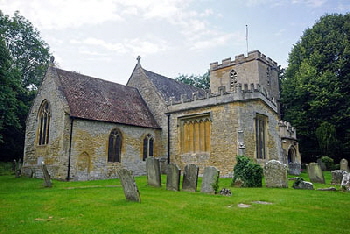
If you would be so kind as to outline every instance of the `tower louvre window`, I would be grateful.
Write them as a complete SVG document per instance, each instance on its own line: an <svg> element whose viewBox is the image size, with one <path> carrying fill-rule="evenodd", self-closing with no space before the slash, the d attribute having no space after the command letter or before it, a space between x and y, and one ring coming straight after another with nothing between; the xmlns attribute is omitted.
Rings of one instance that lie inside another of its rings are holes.
<svg viewBox="0 0 350 234"><path fill-rule="evenodd" d="M235 70L231 70L230 73L230 90L233 91L236 83L238 82L238 78L237 80L238 77L237 72Z"/></svg>

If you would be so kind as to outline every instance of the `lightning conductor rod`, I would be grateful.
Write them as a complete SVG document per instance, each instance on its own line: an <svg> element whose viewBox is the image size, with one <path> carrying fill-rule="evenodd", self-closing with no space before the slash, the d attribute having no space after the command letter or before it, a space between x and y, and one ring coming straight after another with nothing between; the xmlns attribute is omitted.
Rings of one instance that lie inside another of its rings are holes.
<svg viewBox="0 0 350 234"><path fill-rule="evenodd" d="M248 57L248 25L244 25L246 26L246 43L247 55Z"/></svg>

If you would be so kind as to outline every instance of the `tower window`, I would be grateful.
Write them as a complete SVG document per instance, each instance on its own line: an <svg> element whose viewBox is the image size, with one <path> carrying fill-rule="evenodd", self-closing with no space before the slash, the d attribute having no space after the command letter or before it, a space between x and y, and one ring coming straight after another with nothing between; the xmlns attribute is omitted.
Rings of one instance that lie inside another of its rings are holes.
<svg viewBox="0 0 350 234"><path fill-rule="evenodd" d="M258 159L266 159L266 133L267 117L263 115L257 115L255 120L256 138L256 155Z"/></svg>
<svg viewBox="0 0 350 234"><path fill-rule="evenodd" d="M39 145L44 145L48 144L49 140L49 130L50 116L49 103L45 100L44 100L41 105L39 109L39 137L38 141Z"/></svg>
<svg viewBox="0 0 350 234"><path fill-rule="evenodd" d="M122 137L120 131L117 129L113 129L110 134L109 138L108 151L108 162L120 162L121 151L122 143Z"/></svg>
<svg viewBox="0 0 350 234"><path fill-rule="evenodd" d="M230 90L233 91L236 83L238 82L238 81L237 77L238 79L237 72L235 70L231 70L230 75Z"/></svg>

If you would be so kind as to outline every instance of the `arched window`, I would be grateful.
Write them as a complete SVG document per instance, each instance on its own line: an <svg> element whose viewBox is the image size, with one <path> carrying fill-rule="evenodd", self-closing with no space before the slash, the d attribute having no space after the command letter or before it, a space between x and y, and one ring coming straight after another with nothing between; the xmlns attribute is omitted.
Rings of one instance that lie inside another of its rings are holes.
<svg viewBox="0 0 350 234"><path fill-rule="evenodd" d="M149 134L144 138L143 143L143 161L145 161L147 157L152 156L154 156L153 151L154 153L154 138Z"/></svg>
<svg viewBox="0 0 350 234"><path fill-rule="evenodd" d="M122 137L120 131L117 129L113 129L110 134L109 136L108 153L108 162L120 162L121 151L122 143Z"/></svg>
<svg viewBox="0 0 350 234"><path fill-rule="evenodd" d="M295 161L296 154L296 150L295 150L294 146L291 146L288 151L288 163L294 163Z"/></svg>
<svg viewBox="0 0 350 234"><path fill-rule="evenodd" d="M239 81L237 79L238 75L237 77L237 72L235 70L231 70L230 75L230 90L233 91L236 83Z"/></svg>
<svg viewBox="0 0 350 234"><path fill-rule="evenodd" d="M50 114L49 103L45 100L44 100L41 105L39 109L38 118L39 116L39 135L38 133L39 138L38 141L39 145L44 145L48 144L49 140L49 132Z"/></svg>

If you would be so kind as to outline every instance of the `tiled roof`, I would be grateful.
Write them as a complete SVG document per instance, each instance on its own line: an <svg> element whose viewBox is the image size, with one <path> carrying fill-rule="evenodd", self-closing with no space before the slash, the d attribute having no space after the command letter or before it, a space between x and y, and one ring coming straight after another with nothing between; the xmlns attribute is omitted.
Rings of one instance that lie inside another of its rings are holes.
<svg viewBox="0 0 350 234"><path fill-rule="evenodd" d="M75 72L66 71L51 67L56 71L59 88L63 93L68 102L70 109L70 115L74 117L92 120L112 122L143 127L159 128L152 114L136 88L125 86L101 79L89 77Z"/></svg>
<svg viewBox="0 0 350 234"><path fill-rule="evenodd" d="M176 100L180 100L182 94L187 94L187 98L191 98L193 93L198 92L198 98L203 98L206 94L205 90L189 85L183 83L175 80L175 79L168 78L153 72L143 69L143 70L148 78L150 79L161 94L162 95L164 100L168 100L172 97L175 97Z"/></svg>

